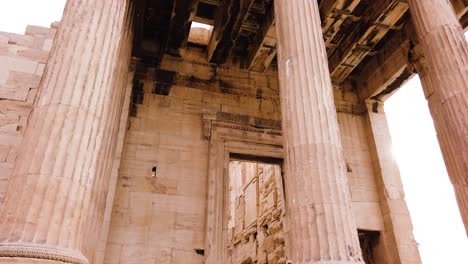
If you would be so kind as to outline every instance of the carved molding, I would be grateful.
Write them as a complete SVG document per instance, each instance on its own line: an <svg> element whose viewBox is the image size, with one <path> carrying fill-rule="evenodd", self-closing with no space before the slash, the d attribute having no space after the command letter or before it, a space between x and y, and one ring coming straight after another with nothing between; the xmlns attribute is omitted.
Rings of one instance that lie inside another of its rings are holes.
<svg viewBox="0 0 468 264"><path fill-rule="evenodd" d="M281 122L277 120L266 119L260 118L244 115L221 112L206 110L202 110L202 118L203 124L204 138L209 141L211 139L212 129L214 127L220 127L232 129L271 135L282 136L281 127Z"/></svg>
<svg viewBox="0 0 468 264"><path fill-rule="evenodd" d="M277 158L283 158L282 140L282 136L273 133L281 133L280 130L266 129L262 129L246 125L242 123L238 123L226 122L229 118L223 113L211 112L211 116L204 110L204 121L210 122L209 137L209 157L208 176L207 199L207 209L205 241L205 264L211 264L226 263L227 235L224 226L226 222L226 210L224 201L226 201L225 181L228 175L226 169L229 165L230 157L230 153ZM249 119L245 116L228 114L232 117ZM219 129L212 129L217 126Z"/></svg>
<svg viewBox="0 0 468 264"><path fill-rule="evenodd" d="M17 257L35 259L40 259L58 261L75 264L89 264L88 259L84 255L79 252L73 250L60 248L56 247L48 247L43 245L22 243L21 244L13 243L0 243L0 258L5 257L13 258Z"/></svg>

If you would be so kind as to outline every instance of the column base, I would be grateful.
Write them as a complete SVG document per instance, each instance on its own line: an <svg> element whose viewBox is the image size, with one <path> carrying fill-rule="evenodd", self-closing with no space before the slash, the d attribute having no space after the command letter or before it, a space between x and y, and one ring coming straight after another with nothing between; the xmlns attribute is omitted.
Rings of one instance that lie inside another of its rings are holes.
<svg viewBox="0 0 468 264"><path fill-rule="evenodd" d="M6 258L0 257L0 264L66 264L65 262L50 260L35 259L25 258Z"/></svg>
<svg viewBox="0 0 468 264"><path fill-rule="evenodd" d="M9 263L31 263L44 264L61 263L84 264L89 264L88 259L84 255L79 252L67 249L57 247L53 247L35 244L19 243L0 243L0 264Z"/></svg>

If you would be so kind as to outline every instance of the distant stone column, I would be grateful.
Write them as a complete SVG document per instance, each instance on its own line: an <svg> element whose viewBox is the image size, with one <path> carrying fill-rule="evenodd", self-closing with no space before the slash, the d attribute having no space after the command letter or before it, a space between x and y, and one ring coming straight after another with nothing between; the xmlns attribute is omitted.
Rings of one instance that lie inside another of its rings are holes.
<svg viewBox="0 0 468 264"><path fill-rule="evenodd" d="M416 32L424 54L426 65L419 68L419 71L429 106L434 122L439 142L447 170L454 187L458 203L465 227L468 233L468 45L465 39L463 30L448 0L408 0Z"/></svg>
<svg viewBox="0 0 468 264"><path fill-rule="evenodd" d="M285 229L288 237L289 257L294 264L324 263L363 263L358 238L357 229L351 211L351 203L342 148L333 96L332 88L317 1L299 0L276 0L275 5L279 55L278 60L283 121L284 145L286 160L285 181L288 225Z"/></svg>
<svg viewBox="0 0 468 264"><path fill-rule="evenodd" d="M10 183L3 208L0 214L0 263L89 263L94 257L103 217L111 167L118 135L120 117L122 110L131 51L131 12L128 0L68 0L63 17L39 91L33 112L26 129L24 139Z"/></svg>

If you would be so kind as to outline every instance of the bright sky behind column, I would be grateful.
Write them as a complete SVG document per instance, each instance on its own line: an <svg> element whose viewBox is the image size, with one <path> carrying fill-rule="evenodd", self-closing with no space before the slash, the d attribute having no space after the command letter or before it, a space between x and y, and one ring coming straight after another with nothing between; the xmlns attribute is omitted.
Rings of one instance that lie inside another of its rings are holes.
<svg viewBox="0 0 468 264"><path fill-rule="evenodd" d="M385 102L385 112L386 112L393 144L393 154L397 161L400 169L407 202L414 228L414 233L424 264L468 264L468 241L457 205L455 195L447 173L438 143L434 126L422 88L419 77L415 76L405 85Z"/></svg>
<svg viewBox="0 0 468 264"><path fill-rule="evenodd" d="M406 197L414 227L414 232L424 264L468 264L468 241L457 206L453 191L445 168L432 121L422 90L419 79L415 77L404 86L385 103L385 108L393 141L393 152L400 168L406 193ZM60 20L66 0L0 0L0 31L13 32L23 34L28 24L48 27L52 22Z"/></svg>

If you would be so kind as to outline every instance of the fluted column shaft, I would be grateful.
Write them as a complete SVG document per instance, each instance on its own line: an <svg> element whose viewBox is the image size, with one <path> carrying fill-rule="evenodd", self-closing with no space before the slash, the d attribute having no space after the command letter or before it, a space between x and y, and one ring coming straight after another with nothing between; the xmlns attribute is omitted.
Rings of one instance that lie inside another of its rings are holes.
<svg viewBox="0 0 468 264"><path fill-rule="evenodd" d="M93 258L103 217L111 167L117 138L131 51L131 13L128 0L68 0L63 17L39 91L31 118L26 129L24 139L10 183L0 220L0 263L8 263L10 257L21 257L20 263L31 263L32 259L46 259L71 263L87 263Z"/></svg>
<svg viewBox="0 0 468 264"><path fill-rule="evenodd" d="M468 231L468 121L468 45L465 39L463 30L448 0L409 0L410 8L418 39L421 44L426 64L420 72L421 78L435 127L447 170L453 184L461 213L466 230Z"/></svg>
<svg viewBox="0 0 468 264"><path fill-rule="evenodd" d="M363 263L359 245L357 231L351 211L351 203L342 148L332 90L332 86L323 38L317 1L301 0L276 0L275 7L278 42L278 61L283 121L284 145L286 157L285 176L288 227L286 227L289 245L290 258L294 264L317 263Z"/></svg>

